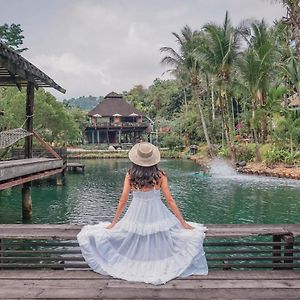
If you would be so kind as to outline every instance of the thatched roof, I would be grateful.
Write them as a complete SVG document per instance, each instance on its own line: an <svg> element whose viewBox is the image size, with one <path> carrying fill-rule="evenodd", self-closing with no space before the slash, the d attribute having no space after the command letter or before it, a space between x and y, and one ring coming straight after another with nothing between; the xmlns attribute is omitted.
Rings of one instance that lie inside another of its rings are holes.
<svg viewBox="0 0 300 300"><path fill-rule="evenodd" d="M17 86L21 90L21 86L26 86L28 82L33 83L35 87L51 87L65 94L65 89L60 86L52 79L38 68L31 63L23 57L18 53L0 41L0 86Z"/></svg>
<svg viewBox="0 0 300 300"><path fill-rule="evenodd" d="M118 94L114 92L110 92L112 93L107 94L101 102L94 108L88 113L88 116L100 116L104 117L121 116L127 116L125 117L134 116L143 116L144 114L133 106L124 100L122 95Z"/></svg>

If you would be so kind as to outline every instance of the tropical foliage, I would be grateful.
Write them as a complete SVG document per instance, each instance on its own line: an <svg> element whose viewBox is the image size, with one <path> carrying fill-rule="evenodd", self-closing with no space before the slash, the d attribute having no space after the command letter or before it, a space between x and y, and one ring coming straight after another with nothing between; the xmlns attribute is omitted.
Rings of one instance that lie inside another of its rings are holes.
<svg viewBox="0 0 300 300"><path fill-rule="evenodd" d="M291 99L300 99L300 30L299 19L300 11L299 0L278 0L287 10L286 16L269 26L264 20L245 20L238 26L233 26L228 12L225 13L224 20L221 24L211 23L203 24L200 28L192 29L188 24L178 33L171 33L177 42L177 48L172 48L167 45L161 48L162 64L166 66L173 79L166 80L156 79L148 88L141 85L134 86L131 90L123 92L125 99L147 114L154 122L160 145L171 149L204 143L209 154L213 155L217 153L230 156L234 159L259 160L263 159L270 163L281 161L292 164L299 161L300 127L300 106L289 106ZM81 142L80 136L86 121L82 110L69 107L78 100L65 101L63 105L57 102L47 93L39 90L37 100L36 127L49 140L59 140L68 143ZM13 93L6 89L2 98L3 110L10 111L1 121L12 127L22 123L23 109L20 104L24 96L16 92L8 97L5 93ZM14 102L13 108L7 101ZM45 111L49 112L45 117Z"/></svg>

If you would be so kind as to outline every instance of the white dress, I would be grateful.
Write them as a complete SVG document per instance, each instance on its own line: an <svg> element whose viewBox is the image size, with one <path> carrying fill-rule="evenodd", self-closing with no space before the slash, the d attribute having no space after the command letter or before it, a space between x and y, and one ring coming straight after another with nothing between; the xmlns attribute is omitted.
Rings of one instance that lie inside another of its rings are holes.
<svg viewBox="0 0 300 300"><path fill-rule="evenodd" d="M178 277L185 277L193 274L198 275L207 275L208 269L203 246L206 228L201 224L191 222L187 222L195 228L191 230L184 229L176 217L170 211L161 200L160 190L154 190L147 191L133 191L133 198L129 207L123 218L111 229L105 229L109 222L101 222L95 225L88 225L84 226L77 236L78 241L84 258L93 271L105 275L110 275L114 277L132 281L151 283L156 285L163 284L172 279Z"/></svg>

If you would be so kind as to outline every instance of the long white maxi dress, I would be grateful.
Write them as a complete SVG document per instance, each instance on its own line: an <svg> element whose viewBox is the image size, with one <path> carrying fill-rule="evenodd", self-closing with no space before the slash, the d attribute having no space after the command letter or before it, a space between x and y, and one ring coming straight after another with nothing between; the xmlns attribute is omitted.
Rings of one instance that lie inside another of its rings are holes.
<svg viewBox="0 0 300 300"><path fill-rule="evenodd" d="M144 282L157 285L163 284L172 279L178 277L185 277L193 274L200 275L207 275L208 269L203 246L206 228L201 224L191 222L187 222L195 228L191 230L184 229L177 218L170 211L161 200L160 191L155 189L148 191L133 191L133 197L130 206L122 219L111 229L105 229L109 222L101 222L95 225L88 225L84 226L77 236L78 241L84 258L93 271L105 275L110 275L114 277L132 281Z"/></svg>

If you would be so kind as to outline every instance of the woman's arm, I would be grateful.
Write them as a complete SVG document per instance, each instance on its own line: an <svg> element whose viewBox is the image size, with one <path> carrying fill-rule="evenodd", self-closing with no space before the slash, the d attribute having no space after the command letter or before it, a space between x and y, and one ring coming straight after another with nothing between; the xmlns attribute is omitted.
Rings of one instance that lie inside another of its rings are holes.
<svg viewBox="0 0 300 300"><path fill-rule="evenodd" d="M161 188L164 195L166 199L167 203L171 210L178 219L184 228L189 229L193 229L193 227L185 222L180 211L177 206L175 201L172 196L170 192L167 177L164 175L163 174L161 181Z"/></svg>
<svg viewBox="0 0 300 300"><path fill-rule="evenodd" d="M120 198L118 206L114 217L111 224L106 227L108 229L112 228L118 221L119 218L128 200L128 196L131 188L130 185L130 177L128 173L127 173L125 177L122 194Z"/></svg>

